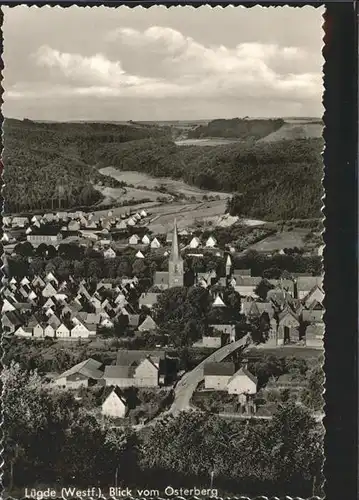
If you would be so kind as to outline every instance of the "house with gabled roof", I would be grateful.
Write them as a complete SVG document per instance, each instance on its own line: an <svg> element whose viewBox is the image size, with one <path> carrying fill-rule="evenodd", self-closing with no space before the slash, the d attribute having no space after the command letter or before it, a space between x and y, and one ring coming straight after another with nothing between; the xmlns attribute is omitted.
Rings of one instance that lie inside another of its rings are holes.
<svg viewBox="0 0 359 500"><path fill-rule="evenodd" d="M311 291L317 287L321 290L323 282L323 277L319 276L300 276L296 278L295 287L296 285L296 294L299 299L304 299Z"/></svg>
<svg viewBox="0 0 359 500"><path fill-rule="evenodd" d="M189 244L189 248L193 249L197 249L200 245L201 243L198 237L197 238L196 236L192 238Z"/></svg>
<svg viewBox="0 0 359 500"><path fill-rule="evenodd" d="M53 297L57 294L57 290L54 287L49 281L43 289L42 288L42 293L43 297Z"/></svg>
<svg viewBox="0 0 359 500"><path fill-rule="evenodd" d="M321 302L314 301L310 306L308 309L303 309L302 312L302 321L308 323L319 323L323 322L324 308Z"/></svg>
<svg viewBox="0 0 359 500"><path fill-rule="evenodd" d="M153 249L157 249L161 247L161 244L157 238L155 237L151 242L150 247Z"/></svg>
<svg viewBox="0 0 359 500"><path fill-rule="evenodd" d="M212 305L212 307L226 307L226 306L219 294L218 293Z"/></svg>
<svg viewBox="0 0 359 500"><path fill-rule="evenodd" d="M307 295L306 294L302 300L302 302L308 309L314 302L319 303L323 303L324 298L324 294L323 290L318 286L320 285L314 285L312 289L309 291Z"/></svg>
<svg viewBox="0 0 359 500"><path fill-rule="evenodd" d="M40 323L36 323L32 328L32 333L34 338L40 338L44 337L44 328Z"/></svg>
<svg viewBox="0 0 359 500"><path fill-rule="evenodd" d="M300 324L299 320L291 309L287 307L280 313L278 319L277 340L277 344L282 345L291 342L297 342L299 339L299 328Z"/></svg>
<svg viewBox="0 0 359 500"><path fill-rule="evenodd" d="M115 418L124 418L128 411L128 406L126 400L123 396L119 388L115 386L105 386L102 394L102 398L101 411L104 416Z"/></svg>
<svg viewBox="0 0 359 500"><path fill-rule="evenodd" d="M210 389L224 391L227 389L228 382L235 372L235 367L234 363L222 361L223 362L210 362L205 364L203 370L205 385L205 389Z"/></svg>
<svg viewBox="0 0 359 500"><path fill-rule="evenodd" d="M206 241L205 246L208 248L213 248L217 245L217 241L215 237L210 235Z"/></svg>
<svg viewBox="0 0 359 500"><path fill-rule="evenodd" d="M151 244L150 243L150 237L149 239L148 235L144 235L141 241L142 241L142 244L147 245Z"/></svg>
<svg viewBox="0 0 359 500"><path fill-rule="evenodd" d="M45 282L40 276L36 276L32 281L31 283L33 287L41 287L41 288L45 286Z"/></svg>
<svg viewBox="0 0 359 500"><path fill-rule="evenodd" d="M12 311L8 311L2 314L2 326L4 333L14 333L17 328L21 326L22 326L23 322L20 315L19 314L16 310Z"/></svg>
<svg viewBox="0 0 359 500"><path fill-rule="evenodd" d="M47 317L48 318L49 318L55 314L54 309L51 307L49 307L44 310L46 311L44 311Z"/></svg>
<svg viewBox="0 0 359 500"><path fill-rule="evenodd" d="M30 279L29 281L28 276L27 278L26 276L22 278L20 282L21 285L29 285L30 283Z"/></svg>
<svg viewBox="0 0 359 500"><path fill-rule="evenodd" d="M250 296L255 297L255 290L257 286L261 281L261 277L242 276L234 275L235 283L234 287L237 292L242 296Z"/></svg>
<svg viewBox="0 0 359 500"><path fill-rule="evenodd" d="M116 365L107 366L105 369L104 378L107 385L114 385L120 387L158 387L161 374L165 368L164 360L165 356L165 352L131 351L122 350L118 352Z"/></svg>
<svg viewBox="0 0 359 500"><path fill-rule="evenodd" d="M4 313L11 311L15 311L16 309L12 303L7 299L5 298L3 301L2 309L1 312Z"/></svg>
<svg viewBox="0 0 359 500"><path fill-rule="evenodd" d="M20 337L32 337L32 328L25 326L19 326L15 332L14 335Z"/></svg>
<svg viewBox="0 0 359 500"><path fill-rule="evenodd" d="M56 330L56 337L59 338L69 338L70 336L70 331L64 323L61 323Z"/></svg>
<svg viewBox="0 0 359 500"><path fill-rule="evenodd" d="M90 334L90 332L87 327L86 325L81 322L78 322L71 330L71 335L69 335L73 338L89 338Z"/></svg>
<svg viewBox="0 0 359 500"><path fill-rule="evenodd" d="M136 254L135 257L140 259L144 259L145 257L143 253L139 250Z"/></svg>
<svg viewBox="0 0 359 500"><path fill-rule="evenodd" d="M227 386L227 390L229 394L235 394L240 395L244 394L249 395L257 394L258 379L247 369L246 365L235 372L229 380Z"/></svg>
<svg viewBox="0 0 359 500"><path fill-rule="evenodd" d="M103 378L103 364L95 359L89 358L77 364L57 377L55 379L55 384L62 387L66 387L72 389L77 389L81 387L88 387L96 383Z"/></svg>
<svg viewBox="0 0 359 500"><path fill-rule="evenodd" d="M56 332L53 326L49 324L47 324L44 329L44 336L47 337L54 338Z"/></svg>
<svg viewBox="0 0 359 500"><path fill-rule="evenodd" d="M153 331L157 329L157 325L151 316L147 315L143 322L139 325L138 330L142 332L147 331Z"/></svg>
<svg viewBox="0 0 359 500"><path fill-rule="evenodd" d="M37 295L32 289L28 295L29 302L30 301L35 301L37 299Z"/></svg>
<svg viewBox="0 0 359 500"><path fill-rule="evenodd" d="M116 252L110 247L103 252L104 258L108 259L112 259L116 257Z"/></svg>
<svg viewBox="0 0 359 500"><path fill-rule="evenodd" d="M43 305L43 309L46 309L55 307L55 303L53 299L50 296Z"/></svg>

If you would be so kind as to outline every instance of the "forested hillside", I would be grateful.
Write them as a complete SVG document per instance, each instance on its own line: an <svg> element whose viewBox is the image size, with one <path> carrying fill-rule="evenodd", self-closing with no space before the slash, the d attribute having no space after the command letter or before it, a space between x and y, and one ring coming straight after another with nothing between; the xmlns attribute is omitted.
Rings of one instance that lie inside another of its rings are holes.
<svg viewBox="0 0 359 500"><path fill-rule="evenodd" d="M28 121L6 120L4 128L5 194L8 212L39 208L50 208L54 200L62 199L62 208L81 205L91 205L100 199L101 195L94 189L93 184L115 185L116 181L99 173L98 168L112 166L123 171L132 170L149 174L156 177L172 177L207 190L223 191L237 194L235 210L241 214L270 220L298 218L320 217L322 189L321 182L323 171L321 155L323 141L319 138L288 140L269 142L251 140L219 146L177 146L171 139L171 131L168 127L95 123L75 124L62 124L36 123Z"/></svg>
<svg viewBox="0 0 359 500"><path fill-rule="evenodd" d="M94 166L94 158L97 151L111 144L148 137L161 137L169 133L166 128L132 125L120 125L97 123L41 123L24 120L6 119L4 125L4 146L3 159L5 167L4 171L6 211L13 212L32 209L59 208L67 208L83 205L92 205L103 197L92 185L98 183L114 187L119 183L112 178L101 175Z"/></svg>
<svg viewBox="0 0 359 500"><path fill-rule="evenodd" d="M265 143L246 143L204 147L190 146L178 147L171 141L164 139L160 141L151 140L135 141L120 145L112 144L97 152L96 159L103 166L111 165L121 170L136 170L156 176L167 176L185 181L205 189L238 193L242 193L241 206L242 213L248 216L263 217L269 220L295 218L320 217L321 199L322 193L321 180L323 173L321 154L323 143L321 139L303 139Z"/></svg>

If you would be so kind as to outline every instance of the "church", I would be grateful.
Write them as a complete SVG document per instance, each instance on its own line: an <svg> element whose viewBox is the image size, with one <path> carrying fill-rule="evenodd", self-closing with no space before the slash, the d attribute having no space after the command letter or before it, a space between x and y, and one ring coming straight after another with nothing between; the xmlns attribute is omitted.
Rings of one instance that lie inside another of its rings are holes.
<svg viewBox="0 0 359 500"><path fill-rule="evenodd" d="M175 219L172 241L172 246L168 264L168 272L157 271L154 276L154 286L163 290L174 287L184 287L184 262L181 256L180 251L179 245L177 224Z"/></svg>

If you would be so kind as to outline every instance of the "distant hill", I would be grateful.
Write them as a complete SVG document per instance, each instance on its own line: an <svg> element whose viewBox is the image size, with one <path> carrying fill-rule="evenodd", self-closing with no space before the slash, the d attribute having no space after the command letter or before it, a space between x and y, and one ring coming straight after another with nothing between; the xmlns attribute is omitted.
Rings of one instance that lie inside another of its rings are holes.
<svg viewBox="0 0 359 500"><path fill-rule="evenodd" d="M307 138L317 138L322 137L323 129L323 124L320 122L316 122L312 123L308 122L309 123L284 123L284 125L277 130L273 132L261 139L261 141L272 142L282 140L304 139Z"/></svg>
<svg viewBox="0 0 359 500"><path fill-rule="evenodd" d="M284 119L280 118L276 119L261 119L235 118L233 119L217 119L212 121L205 125L199 125L188 133L188 138L235 138L245 140L269 140L274 141L276 140L321 137L323 125L320 120L307 118L300 119Z"/></svg>
<svg viewBox="0 0 359 500"><path fill-rule="evenodd" d="M241 206L244 214L269 220L295 218L320 217L321 200L322 192L321 181L323 170L321 156L323 144L322 139L304 139L269 142L247 142L205 147L191 146L177 147L170 139L134 141L119 145L113 144L97 152L97 160L101 166L110 165L122 171L136 170L158 177L171 177L175 179L181 179L202 189L238 193L242 194Z"/></svg>
<svg viewBox="0 0 359 500"><path fill-rule="evenodd" d="M235 138L246 140L250 139L257 140L262 138L282 127L284 123L283 119L246 119L235 118L231 119L217 119L210 122L206 125L201 125L188 132L188 138L205 138L212 137Z"/></svg>
<svg viewBox="0 0 359 500"><path fill-rule="evenodd" d="M237 121L230 121L234 131L243 130L247 140L218 146L177 146L172 140L171 127L133 123L127 124L85 123L37 123L29 121L6 120L4 126L4 171L6 207L8 211L30 210L36 208L49 209L61 198L62 208L83 205L92 205L102 198L100 193L94 189L93 184L114 185L117 181L100 174L97 169L110 166L122 171L138 171L157 177L169 177L182 180L203 189L241 194L240 207L245 215L268 220L320 217L322 189L321 180L323 171L321 156L324 141L320 138L306 138L292 139L288 133L285 139L278 140L280 130L286 126L279 120L253 120L256 124L253 131ZM277 139L266 141L258 140L264 133L277 135ZM293 123L293 127L303 127L302 123ZM222 123L228 120L215 120Z"/></svg>

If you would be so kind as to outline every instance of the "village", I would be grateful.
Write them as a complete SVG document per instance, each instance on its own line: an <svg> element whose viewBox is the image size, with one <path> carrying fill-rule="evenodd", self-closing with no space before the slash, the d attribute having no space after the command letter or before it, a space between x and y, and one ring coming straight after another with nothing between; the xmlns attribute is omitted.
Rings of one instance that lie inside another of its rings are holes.
<svg viewBox="0 0 359 500"><path fill-rule="evenodd" d="M249 369L247 357L234 355L250 345L260 344L263 350L289 348L322 350L324 333L322 276L314 276L307 273L286 273L276 279L253 276L250 268L242 269L235 268L234 248L220 248L214 236L195 236L187 229L178 230L176 219L167 235L151 235L146 233L147 210L117 218L109 211L106 218L97 219L81 212L50 214L42 216L4 218L5 231L3 241L5 251L10 257L20 245L22 256L31 262L35 251L41 250L45 257L53 248L60 256L61 248L67 248L66 258L70 258L76 248L84 247L101 253L106 262L121 258L121 252L131 249L134 264L146 261L152 253L161 254L163 266L152 273L152 279L143 279L141 272L107 279L95 279L70 276L62 280L54 270L31 276L10 277L3 290L3 328L5 337L40 343L51 341L67 348L90 344L100 339L118 339L121 347L111 365L89 357L61 373L51 375L50 380L54 390L69 390L79 394L86 388L99 395L98 415L124 422L131 411L131 390L150 392L152 399L160 402L152 412L136 412L143 417L130 421L137 424L164 412L174 413L191 408L202 408L219 413L216 404L207 404L215 394L225 395L224 416L241 417L259 416L255 400L263 386ZM185 344L192 349L207 353L199 364L189 371L183 370L179 359L173 352L179 345L173 335L165 332L166 325L158 324L158 304L163 296L176 288L202 290L208 295L211 312L199 335L192 336ZM204 272L196 269L193 262L206 256L213 256L220 265ZM115 232L127 230L127 240L114 238ZM287 381L281 387L287 389L293 385ZM192 269L185 262L189 257L192 263ZM278 387L273 378L267 383Z"/></svg>

